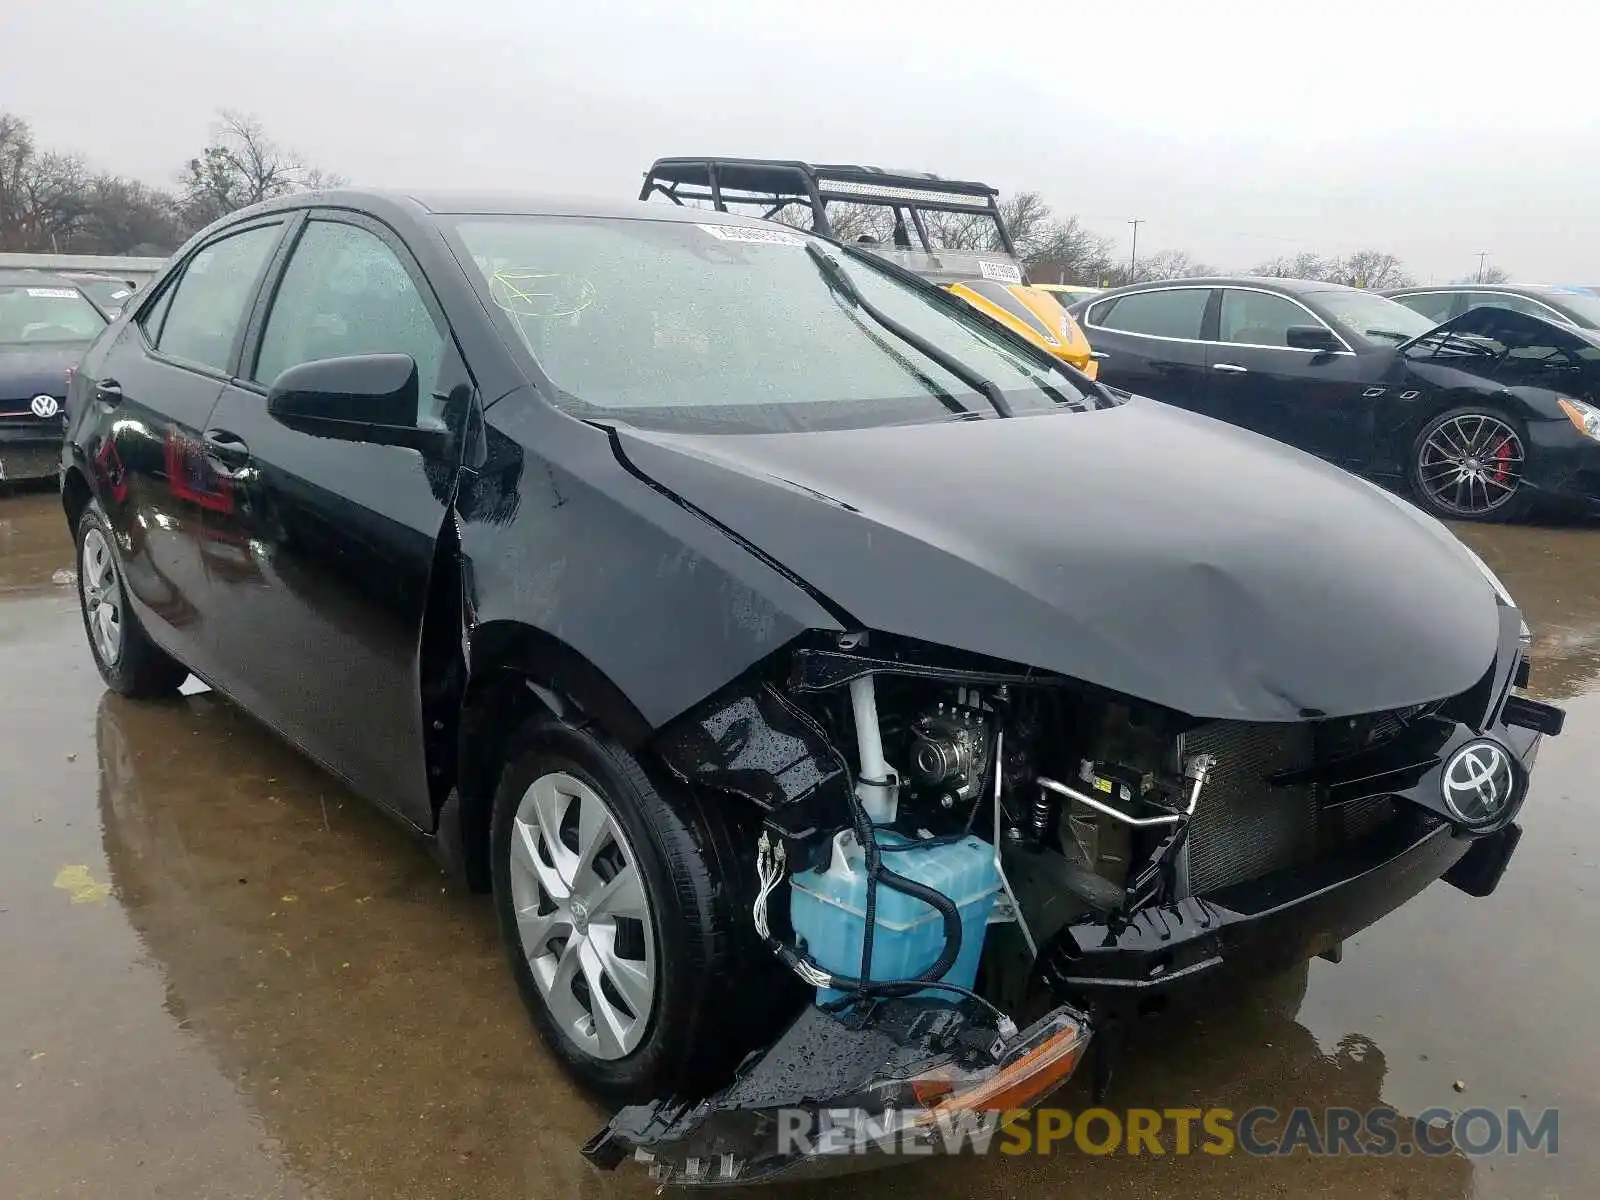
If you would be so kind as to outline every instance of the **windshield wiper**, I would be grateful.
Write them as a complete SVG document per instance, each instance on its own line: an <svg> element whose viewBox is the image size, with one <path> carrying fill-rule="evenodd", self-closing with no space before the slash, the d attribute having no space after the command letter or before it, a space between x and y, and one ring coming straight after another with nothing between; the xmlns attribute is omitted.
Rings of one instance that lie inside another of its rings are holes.
<svg viewBox="0 0 1600 1200"><path fill-rule="evenodd" d="M1368 337L1390 338L1400 343L1411 340L1411 336L1397 331L1382 329L1368 329L1364 331Z"/></svg>
<svg viewBox="0 0 1600 1200"><path fill-rule="evenodd" d="M934 362L985 398L999 416L1010 417L1015 414L997 385L890 316L866 299L840 264L816 243L807 239L806 250L830 286L848 299L875 322Z"/></svg>

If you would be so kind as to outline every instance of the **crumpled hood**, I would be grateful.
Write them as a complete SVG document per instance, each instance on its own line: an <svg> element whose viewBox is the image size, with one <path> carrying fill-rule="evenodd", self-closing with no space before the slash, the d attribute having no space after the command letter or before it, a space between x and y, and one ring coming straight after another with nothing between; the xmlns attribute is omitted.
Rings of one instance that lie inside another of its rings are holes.
<svg viewBox="0 0 1600 1200"><path fill-rule="evenodd" d="M58 399L66 395L66 371L80 361L90 342L73 342L24 347L0 346L0 413L28 412L28 400L37 395L46 394Z"/></svg>
<svg viewBox="0 0 1600 1200"><path fill-rule="evenodd" d="M1468 552L1447 532L1369 484L1277 442L1142 398L1097 412L788 435L681 435L617 428L618 446L634 468L760 550L850 614L860 625L1060 673L1200 717L1268 721L1374 712L1448 697L1476 684L1495 657L1499 602Z"/></svg>

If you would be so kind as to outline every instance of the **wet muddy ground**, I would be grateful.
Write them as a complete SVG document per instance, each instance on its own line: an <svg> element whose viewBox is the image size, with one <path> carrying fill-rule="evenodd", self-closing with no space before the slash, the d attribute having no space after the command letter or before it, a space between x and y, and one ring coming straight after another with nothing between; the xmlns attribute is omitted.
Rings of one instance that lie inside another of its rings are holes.
<svg viewBox="0 0 1600 1200"><path fill-rule="evenodd" d="M53 495L0 495L0 1142L0 1197L77 1197L560 1198L649 1196L654 1189L640 1174L594 1175L576 1153L603 1115L573 1088L531 1034L504 967L487 901L449 888L423 849L226 703L206 693L163 704L135 704L106 696L85 649L71 579L72 551ZM1600 529L1470 528L1465 534L1523 604L1536 631L1535 691L1569 706L1568 733L1546 744L1524 818L1527 834L1500 892L1476 902L1441 884L1349 944L1344 959L1228 994L1202 1015L1167 1016L1138 1030L1107 1100L1112 1107L1389 1105L1409 1116L1434 1106L1560 1107L1558 1155L1291 1159L1055 1156L931 1162L783 1194L917 1197L1360 1198L1592 1197L1600 1184L1600 1046L1592 1032L1600 985L1600 836L1593 785L1600 733Z"/></svg>

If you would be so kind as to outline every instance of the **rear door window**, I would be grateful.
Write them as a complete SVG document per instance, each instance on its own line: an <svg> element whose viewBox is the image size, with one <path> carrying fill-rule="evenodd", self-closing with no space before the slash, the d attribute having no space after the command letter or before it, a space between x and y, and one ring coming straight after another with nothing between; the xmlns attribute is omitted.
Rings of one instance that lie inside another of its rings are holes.
<svg viewBox="0 0 1600 1200"><path fill-rule="evenodd" d="M276 245L282 226L273 223L229 235L204 247L189 260L169 300L157 303L150 316L165 308L155 343L161 354L220 373L228 370L235 341L245 315L252 302L265 264Z"/></svg>
<svg viewBox="0 0 1600 1200"><path fill-rule="evenodd" d="M1204 314L1211 290L1207 288L1168 288L1125 295L1110 302L1106 307L1095 306L1093 322L1107 329L1149 336L1189 340L1200 340Z"/></svg>

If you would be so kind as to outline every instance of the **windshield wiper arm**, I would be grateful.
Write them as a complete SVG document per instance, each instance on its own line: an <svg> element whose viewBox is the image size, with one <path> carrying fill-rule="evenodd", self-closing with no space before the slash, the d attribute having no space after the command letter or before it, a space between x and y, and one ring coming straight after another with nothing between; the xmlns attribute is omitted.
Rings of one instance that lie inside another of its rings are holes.
<svg viewBox="0 0 1600 1200"><path fill-rule="evenodd" d="M806 240L806 251L832 287L847 298L875 322L934 362L985 398L999 416L1010 417L1014 415L1010 405L997 385L890 316L866 299L840 264L814 241Z"/></svg>

